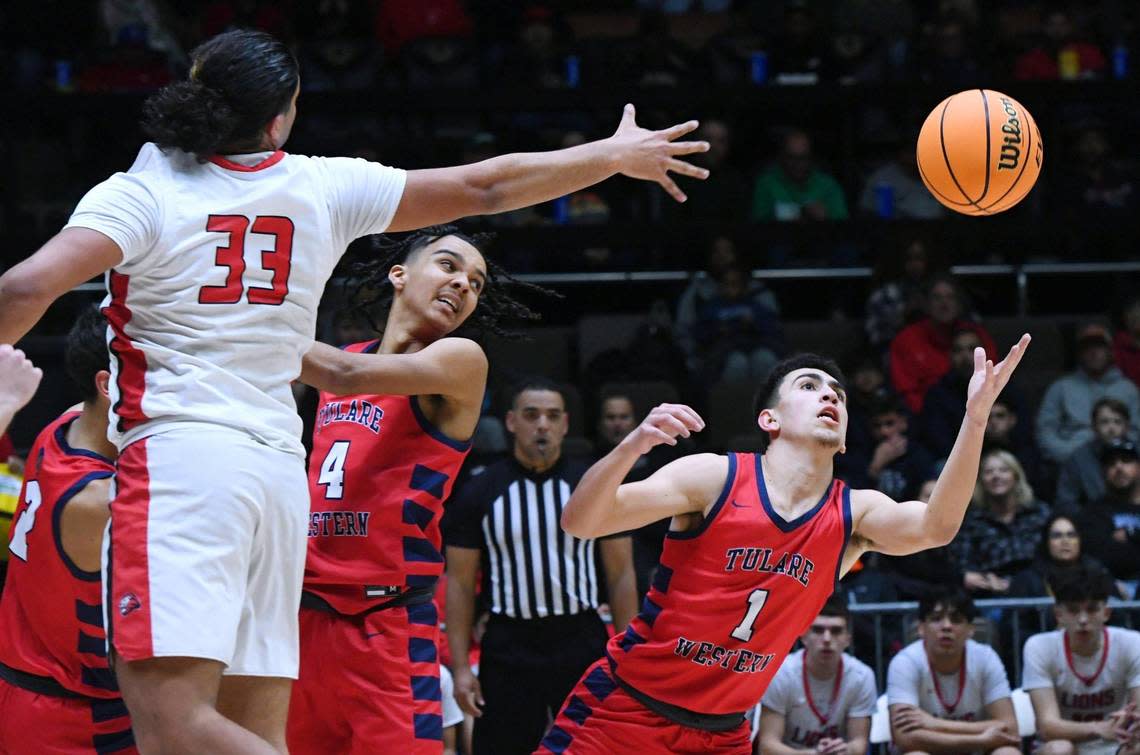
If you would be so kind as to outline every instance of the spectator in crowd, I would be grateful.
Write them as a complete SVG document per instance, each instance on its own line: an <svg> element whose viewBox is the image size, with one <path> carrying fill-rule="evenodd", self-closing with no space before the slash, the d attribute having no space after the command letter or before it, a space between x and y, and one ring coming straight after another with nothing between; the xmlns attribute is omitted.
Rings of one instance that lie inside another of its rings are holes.
<svg viewBox="0 0 1140 755"><path fill-rule="evenodd" d="M693 56L690 50L671 35L668 16L658 11L642 11L631 64L624 73L636 72L635 83L641 87L669 87L673 88L689 84L695 74Z"/></svg>
<svg viewBox="0 0 1140 755"><path fill-rule="evenodd" d="M635 429L642 416L637 410L633 396L621 390L612 390L602 395L598 419L596 457L600 458L607 454ZM665 519L632 532L633 557L637 580L637 595L644 595L648 589L662 552L664 539L669 528L669 520ZM625 479L627 483L645 479L662 467L687 451L685 439L680 439L677 445L660 444L639 458Z"/></svg>
<svg viewBox="0 0 1140 755"><path fill-rule="evenodd" d="M1077 516L1077 522L1088 551L1102 560L1116 579L1125 583L1127 594L1134 596L1140 574L1140 455L1135 442L1125 439L1119 439L1106 444L1101 453L1106 492L1102 498L1087 505Z"/></svg>
<svg viewBox="0 0 1140 755"><path fill-rule="evenodd" d="M963 318L964 305L962 293L956 281L950 275L939 275L932 278L926 290L925 317L901 330L890 343L891 380L895 390L901 395L910 411L916 414L922 411L927 391L950 370L950 358L953 334L959 330L967 329L976 332L986 353L991 358L996 352L992 339L981 325Z"/></svg>
<svg viewBox="0 0 1140 755"><path fill-rule="evenodd" d="M1057 508L1069 510L1101 498L1105 494L1104 477L1100 457L1105 446L1113 441L1131 436L1129 409L1119 400L1104 396L1094 404L1092 410L1092 427L1095 437L1077 448L1061 466L1056 489L1055 500Z"/></svg>
<svg viewBox="0 0 1140 755"><path fill-rule="evenodd" d="M1002 449L1010 452L1018 459L1026 473L1027 480L1037 490L1050 490L1051 484L1046 479L1045 471L1030 428L1026 427L1020 421L1020 411L1018 405L1010 398L1003 395L996 399L987 423L983 444L983 452L993 449Z"/></svg>
<svg viewBox="0 0 1140 755"><path fill-rule="evenodd" d="M831 80L833 76L833 62L827 36L823 33L814 8L805 0L790 0L785 5L781 33L775 37L769 58L770 74L777 83L816 84Z"/></svg>
<svg viewBox="0 0 1140 755"><path fill-rule="evenodd" d="M557 89L567 86L565 57L572 47L572 33L562 16L552 7L540 4L528 4L523 8L515 26L515 43L508 48L497 73L497 80L529 89Z"/></svg>
<svg viewBox="0 0 1140 755"><path fill-rule="evenodd" d="M727 236L719 235L712 239L705 259L705 273L694 276L681 295L678 303L675 325L677 342L686 355L689 370L695 373L700 370L701 362L699 357L697 332L698 314L718 293L717 281L726 270L744 266L734 241ZM758 302L771 311L780 312L779 304L775 296L760 279L748 277L749 299Z"/></svg>
<svg viewBox="0 0 1140 755"><path fill-rule="evenodd" d="M693 182L693 187L687 187L687 202L670 209L670 216L702 222L720 221L738 223L747 218L748 178L731 158L734 138L733 128L724 120L717 118L707 118L702 121L696 137L709 143L709 151L692 157L692 162L710 170L710 175L705 181Z"/></svg>
<svg viewBox="0 0 1140 755"><path fill-rule="evenodd" d="M803 221L846 220L849 214L843 190L835 178L816 167L810 138L803 130L793 129L784 136L780 154L775 164L756 179L753 193L752 219L763 221Z"/></svg>
<svg viewBox="0 0 1140 755"><path fill-rule="evenodd" d="M1020 740L1005 669L995 650L972 640L976 611L972 598L960 588L943 588L926 595L919 603L918 639L897 654L888 666L887 693L893 745L900 752L985 752L991 755L1020 755Z"/></svg>
<svg viewBox="0 0 1140 755"><path fill-rule="evenodd" d="M931 274L936 267L933 263L927 243L921 239L911 238L901 250L877 256L872 284L873 288L866 303L865 330L870 345L880 351L886 351L891 341L902 328L921 318L925 312L927 292Z"/></svg>
<svg viewBox="0 0 1140 755"><path fill-rule="evenodd" d="M863 84L872 84L882 81L886 76L887 60L885 52L880 40L857 27L851 28L840 27L831 37L831 57L833 65L833 77L837 83L844 85Z"/></svg>
<svg viewBox="0 0 1140 755"><path fill-rule="evenodd" d="M1065 198L1062 213L1070 217L1092 213L1106 217L1125 218L1135 209L1140 201L1140 180L1127 154L1122 154L1114 148L1104 128L1094 124L1078 129L1073 147L1073 159L1066 161L1064 170L1060 175L1061 189L1056 193Z"/></svg>
<svg viewBox="0 0 1140 755"><path fill-rule="evenodd" d="M1049 506L1037 500L1016 457L1004 450L991 450L982 456L980 471L970 509L957 536L950 545L963 569L963 586L973 594L983 597L1005 594L1009 590L1012 576L1033 563L1040 540L1042 529L1051 512Z"/></svg>
<svg viewBox="0 0 1140 755"><path fill-rule="evenodd" d="M555 209L553 222L557 224L586 225L598 225L607 223L611 216L610 203L607 198L610 190L606 187L600 185L586 188L555 200L552 204ZM586 136L582 131L572 130L563 134L560 146L566 148L582 145L588 141ZM598 255L600 250L592 249L593 255ZM608 248L605 253L606 260L610 257Z"/></svg>
<svg viewBox="0 0 1140 755"><path fill-rule="evenodd" d="M1130 417L1140 416L1140 392L1112 362L1111 340L1108 330L1098 323L1090 323L1081 328L1076 337L1077 368L1057 380L1049 386L1040 405L1037 420L1037 439L1043 454L1054 463L1062 464L1081 446L1093 439L1095 434L1092 428L1092 406L1102 397L1116 398L1126 406Z"/></svg>
<svg viewBox="0 0 1140 755"><path fill-rule="evenodd" d="M751 60L753 55L769 49L777 19L772 18L776 11L768 0L745 0L737 3L738 10L725 29L711 38L706 44L703 50L705 68L710 72L712 80L721 85L738 85L747 82L753 74ZM764 80L752 81L757 84L763 84Z"/></svg>
<svg viewBox="0 0 1140 755"><path fill-rule="evenodd" d="M769 307L764 291L757 291L750 286L751 275L739 266L721 271L715 281L717 287L715 295L698 308L694 332L701 371L711 383L718 379L742 381L763 381L785 350L783 329L778 312Z"/></svg>
<svg viewBox="0 0 1140 755"><path fill-rule="evenodd" d="M976 331L966 328L959 328L954 331L951 341L950 358L950 369L927 393L920 420L921 430L919 437L926 448L939 460L947 456L958 434L965 411L966 388L974 370L973 349L983 346L981 339Z"/></svg>
<svg viewBox="0 0 1140 755"><path fill-rule="evenodd" d="M895 500L911 500L918 493L919 487L932 473L934 461L930 454L917 440L910 437L910 420L906 409L900 400L893 396L885 399L871 410L870 419L872 439L876 444L859 487L869 487L879 490Z"/></svg>
<svg viewBox="0 0 1140 755"><path fill-rule="evenodd" d="M1116 364L1127 377L1136 385L1140 387L1140 295L1129 300L1124 306L1121 317L1123 326L1116 332L1113 343L1113 349Z"/></svg>
<svg viewBox="0 0 1140 755"><path fill-rule="evenodd" d="M918 133L914 131L895 143L890 159L871 173L864 184L859 203L860 211L867 215L888 219L911 220L929 220L940 219L946 215L946 211L920 180L914 149Z"/></svg>
<svg viewBox="0 0 1140 755"><path fill-rule="evenodd" d="M885 56L891 78L900 78L906 74L901 70L907 61L916 21L916 13L910 0L839 0L833 5L832 24L835 29L859 29L863 34L880 41L885 51Z"/></svg>
<svg viewBox="0 0 1140 755"><path fill-rule="evenodd" d="M870 718L876 709L877 692L874 672L869 666L845 652L850 644L849 617L844 594L836 592L828 600L800 639L803 648L787 656L763 696L759 729L759 748L766 755L801 755L806 752L819 753L865 753L869 747Z"/></svg>
<svg viewBox="0 0 1140 755"><path fill-rule="evenodd" d="M889 574L892 581L895 585L899 600L918 600L939 586L962 584L963 575L953 550L950 545L918 552L907 556L898 557L884 556L881 560L884 571ZM937 478L932 476L920 485L916 500L928 502Z"/></svg>
<svg viewBox="0 0 1140 755"><path fill-rule="evenodd" d="M299 54L300 62L305 73L302 86L305 91L358 91L374 89L378 83L383 60L383 50L378 47L371 35L372 9L361 3L313 3L303 5L299 23L304 32Z"/></svg>
<svg viewBox="0 0 1140 755"><path fill-rule="evenodd" d="M561 531L561 511L588 466L588 460L564 459L561 446L569 427L562 389L543 379L531 379L516 388L505 423L515 438L511 456L486 468L453 494L444 523L448 580L447 627L457 699L466 712L476 717L473 754L530 752L541 739L549 721L587 666L601 656L608 636L596 609L605 600L597 562L601 565L616 630L621 631L636 611L635 577L629 536L582 541ZM467 663L475 611L476 579L481 569L491 616L482 643L478 680Z"/></svg>
<svg viewBox="0 0 1140 755"><path fill-rule="evenodd" d="M381 0L377 5L375 20L375 35L389 57L398 56L404 46L411 41L431 37L464 37L472 35L474 25L461 0Z"/></svg>
<svg viewBox="0 0 1140 755"><path fill-rule="evenodd" d="M1042 39L1033 47L1015 60L1013 74L1016 80L1049 80L1097 77L1106 68L1106 60L1102 51L1078 31L1070 10L1060 6L1052 9L1046 14L1042 28Z"/></svg>
<svg viewBox="0 0 1140 755"><path fill-rule="evenodd" d="M836 474L849 480L852 475L861 476L876 445L871 429L871 411L891 395L881 360L872 355L862 354L855 364L844 371L850 376L847 401L848 413L848 425L846 437L846 452L836 457Z"/></svg>
<svg viewBox="0 0 1140 755"><path fill-rule="evenodd" d="M247 28L261 30L283 39L291 39L291 19L286 9L279 3L268 0L216 0L208 3L201 13L199 30L203 38L208 38L233 29Z"/></svg>
<svg viewBox="0 0 1140 755"><path fill-rule="evenodd" d="M1110 613L1106 601L1112 593L1111 578L1103 569L1083 568L1057 579L1051 586L1056 600L1054 614L1060 629L1031 636L1024 646L1024 677L1022 687L1030 694L1038 736L1036 751L1044 754L1115 752L1124 755L1137 753L1135 705L1140 704L1140 634L1130 629L1106 626Z"/></svg>
<svg viewBox="0 0 1140 755"><path fill-rule="evenodd" d="M965 18L957 13L949 13L942 16L926 33L926 52L920 56L920 78L925 82L938 85L946 91L953 91L975 85L984 76L978 56L971 43L976 38Z"/></svg>
<svg viewBox="0 0 1140 755"><path fill-rule="evenodd" d="M1073 518L1063 513L1054 512L1047 520L1043 528L1037 555L1031 567L1023 570L1013 577L1009 593L1010 597L1029 597L1054 596L1052 586L1088 569L1104 569L1102 562L1084 551L1080 533ZM1119 592L1114 583L1112 592L1115 597L1127 597Z"/></svg>

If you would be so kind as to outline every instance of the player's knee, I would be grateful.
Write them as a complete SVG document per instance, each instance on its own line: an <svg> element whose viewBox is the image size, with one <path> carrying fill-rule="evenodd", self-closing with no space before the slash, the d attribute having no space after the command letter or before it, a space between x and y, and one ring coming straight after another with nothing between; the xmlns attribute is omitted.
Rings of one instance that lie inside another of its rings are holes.
<svg viewBox="0 0 1140 755"><path fill-rule="evenodd" d="M1075 755L1077 749L1072 742L1067 740L1049 740L1039 749L1039 755Z"/></svg>

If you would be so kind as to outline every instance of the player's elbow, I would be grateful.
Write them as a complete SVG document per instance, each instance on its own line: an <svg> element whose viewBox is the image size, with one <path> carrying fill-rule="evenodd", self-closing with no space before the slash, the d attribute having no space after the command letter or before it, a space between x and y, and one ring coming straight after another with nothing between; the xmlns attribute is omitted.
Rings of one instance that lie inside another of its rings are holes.
<svg viewBox="0 0 1140 755"><path fill-rule="evenodd" d="M17 265L0 276L0 301L5 309L18 309L42 307L46 308L54 299L54 292L49 290L43 276L35 274L22 265Z"/></svg>
<svg viewBox="0 0 1140 755"><path fill-rule="evenodd" d="M592 527L586 518L582 516L577 507L573 506L571 501L564 510L560 518L560 525L563 531L579 539L590 539L598 537L603 533L598 532L596 527Z"/></svg>

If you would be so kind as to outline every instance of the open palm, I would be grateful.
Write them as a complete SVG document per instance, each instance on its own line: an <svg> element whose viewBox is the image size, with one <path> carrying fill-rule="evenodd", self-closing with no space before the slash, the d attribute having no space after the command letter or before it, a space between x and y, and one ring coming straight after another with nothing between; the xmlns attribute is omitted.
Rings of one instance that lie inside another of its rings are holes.
<svg viewBox="0 0 1140 755"><path fill-rule="evenodd" d="M986 358L984 348L976 348L974 352L974 372L968 385L966 409L967 416L982 422L986 422L990 410L997 397L1007 384L1012 374L1021 360L1031 340L1030 334L1023 334L1018 343L1014 345L1004 359L996 365Z"/></svg>

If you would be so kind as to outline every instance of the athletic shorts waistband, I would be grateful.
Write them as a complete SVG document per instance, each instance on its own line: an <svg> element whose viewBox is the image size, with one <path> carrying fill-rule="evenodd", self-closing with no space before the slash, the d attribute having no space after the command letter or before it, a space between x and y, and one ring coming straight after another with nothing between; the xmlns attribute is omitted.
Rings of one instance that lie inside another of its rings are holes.
<svg viewBox="0 0 1140 755"><path fill-rule="evenodd" d="M611 674L615 682L636 701L651 711L677 724L691 728L713 732L729 731L741 725L745 719L745 713L715 714L706 714L693 711L658 700L628 684L614 672L611 660Z"/></svg>

